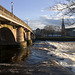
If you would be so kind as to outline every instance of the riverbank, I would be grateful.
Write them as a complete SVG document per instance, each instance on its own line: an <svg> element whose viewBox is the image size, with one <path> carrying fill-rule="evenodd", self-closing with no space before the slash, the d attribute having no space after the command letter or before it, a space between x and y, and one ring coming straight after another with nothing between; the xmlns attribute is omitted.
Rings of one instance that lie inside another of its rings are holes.
<svg viewBox="0 0 75 75"><path fill-rule="evenodd" d="M36 40L44 41L48 40L46 41L75 41L75 37L70 37L64 36L66 37L36 37Z"/></svg>
<svg viewBox="0 0 75 75"><path fill-rule="evenodd" d="M25 60L24 63L18 64L12 64L0 63L0 75L74 75L74 73L73 73L67 68L65 68L61 66L56 62L55 57L50 56L52 55L46 54L50 51L47 50L50 49L51 51L52 47L56 49L56 47L54 46L51 47L46 43L42 41L43 42L38 41L36 42L35 42L33 46L29 48L31 52L30 57L29 55L28 60Z"/></svg>

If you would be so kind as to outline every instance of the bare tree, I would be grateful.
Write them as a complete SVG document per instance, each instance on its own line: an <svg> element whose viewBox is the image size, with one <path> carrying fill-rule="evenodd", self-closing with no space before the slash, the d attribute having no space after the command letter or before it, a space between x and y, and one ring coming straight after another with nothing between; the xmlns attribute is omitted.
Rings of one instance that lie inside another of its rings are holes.
<svg viewBox="0 0 75 75"><path fill-rule="evenodd" d="M55 26L51 25L48 25L44 27L45 30L47 35L51 34L53 37L53 35L55 31Z"/></svg>
<svg viewBox="0 0 75 75"><path fill-rule="evenodd" d="M68 17L67 20L68 23L64 23L70 25L71 25L75 24L75 17L74 19L75 13L75 0L65 0L68 2L61 4L63 3L56 4L55 6L51 7L51 11L52 10L60 12L58 13L61 14L62 17L66 17L64 16Z"/></svg>

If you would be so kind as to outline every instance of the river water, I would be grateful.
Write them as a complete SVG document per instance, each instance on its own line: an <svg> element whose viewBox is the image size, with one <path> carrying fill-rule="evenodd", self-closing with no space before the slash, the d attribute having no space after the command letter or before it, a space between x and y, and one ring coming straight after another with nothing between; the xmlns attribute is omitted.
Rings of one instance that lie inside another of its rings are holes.
<svg viewBox="0 0 75 75"><path fill-rule="evenodd" d="M5 49L4 47L4 49L0 49L0 63L15 63L13 64L18 63L23 63L27 58L30 53L30 50L27 48L9 48L11 47Z"/></svg>
<svg viewBox="0 0 75 75"><path fill-rule="evenodd" d="M70 42L72 41L68 42L60 42L56 41L58 42L52 41L35 41L37 42L33 43L33 45L28 47L26 50L25 48L19 49L13 49L1 50L1 57L0 55L1 59L0 60L1 64L4 63L11 63L16 64L16 63L24 65L25 64L35 64L39 62L41 62L47 60L56 60L56 61L58 64L68 68L73 72L75 73L75 42Z"/></svg>
<svg viewBox="0 0 75 75"><path fill-rule="evenodd" d="M63 42L55 41L57 42L53 41L35 41L37 42L33 45L31 53L33 54L30 54L30 58L26 61L29 61L27 62L31 64L39 62L45 60L49 60L49 59L53 60L57 60L56 61L59 65L63 65L62 66L67 68L71 70L71 71L75 73L75 42L72 41L68 42ZM45 52L46 53L47 53L47 55L45 54L44 53L44 51L48 51L48 52ZM41 50L45 50L43 51Z"/></svg>
<svg viewBox="0 0 75 75"><path fill-rule="evenodd" d="M56 57L55 58L58 63L59 64L63 66L63 67L67 67L68 68L73 72L75 73L75 42L70 42L72 41L68 42L56 42L50 41L46 41L47 44L49 44L49 46L55 46L56 48L57 49L54 48L49 51L51 52L46 53L52 56L52 57Z"/></svg>

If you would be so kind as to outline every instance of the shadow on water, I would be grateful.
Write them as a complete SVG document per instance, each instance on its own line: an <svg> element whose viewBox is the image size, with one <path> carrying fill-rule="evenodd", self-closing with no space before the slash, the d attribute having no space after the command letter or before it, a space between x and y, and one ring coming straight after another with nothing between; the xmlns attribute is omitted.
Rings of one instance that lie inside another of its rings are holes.
<svg viewBox="0 0 75 75"><path fill-rule="evenodd" d="M0 63L21 63L26 60L30 53L30 50L27 48L9 48L11 47L4 49L6 48L0 48Z"/></svg>

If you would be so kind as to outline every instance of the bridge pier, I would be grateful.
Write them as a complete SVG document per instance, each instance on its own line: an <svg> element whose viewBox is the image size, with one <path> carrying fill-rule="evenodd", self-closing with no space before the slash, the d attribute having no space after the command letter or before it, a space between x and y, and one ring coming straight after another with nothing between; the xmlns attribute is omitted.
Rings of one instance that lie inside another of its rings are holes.
<svg viewBox="0 0 75 75"><path fill-rule="evenodd" d="M32 33L28 31L27 34L27 45L32 45L31 34Z"/></svg>
<svg viewBox="0 0 75 75"><path fill-rule="evenodd" d="M31 32L28 31L28 40L31 40Z"/></svg>
<svg viewBox="0 0 75 75"><path fill-rule="evenodd" d="M25 47L26 49L27 45L27 41L25 39L25 33L23 28L22 27L18 27L17 30L17 43L20 44L21 47Z"/></svg>
<svg viewBox="0 0 75 75"><path fill-rule="evenodd" d="M25 30L25 40L27 40L27 32Z"/></svg>
<svg viewBox="0 0 75 75"><path fill-rule="evenodd" d="M21 42L24 41L24 36L23 32L24 32L22 27L18 27L17 30L17 42Z"/></svg>

